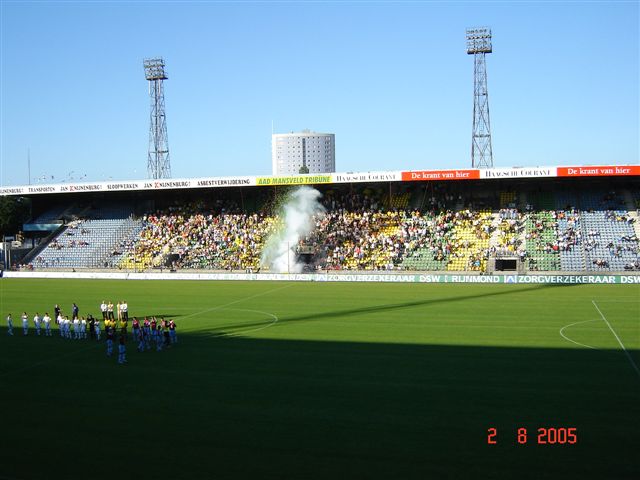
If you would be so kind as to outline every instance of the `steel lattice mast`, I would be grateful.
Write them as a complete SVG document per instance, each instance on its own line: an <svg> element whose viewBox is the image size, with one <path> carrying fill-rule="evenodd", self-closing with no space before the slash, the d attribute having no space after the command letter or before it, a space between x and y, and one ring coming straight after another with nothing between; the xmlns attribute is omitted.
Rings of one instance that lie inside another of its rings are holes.
<svg viewBox="0 0 640 480"><path fill-rule="evenodd" d="M471 156L472 168L493 168L493 162L488 97L486 63L485 55L492 52L491 30L485 27L466 29L467 53L474 56L474 98L472 144Z"/></svg>
<svg viewBox="0 0 640 480"><path fill-rule="evenodd" d="M165 112L164 90L163 81L168 78L164 70L164 62L162 58L157 58L153 59L146 59L143 61L145 72L145 76L149 83L149 91L151 103L148 160L148 177L154 179L171 178L171 172Z"/></svg>

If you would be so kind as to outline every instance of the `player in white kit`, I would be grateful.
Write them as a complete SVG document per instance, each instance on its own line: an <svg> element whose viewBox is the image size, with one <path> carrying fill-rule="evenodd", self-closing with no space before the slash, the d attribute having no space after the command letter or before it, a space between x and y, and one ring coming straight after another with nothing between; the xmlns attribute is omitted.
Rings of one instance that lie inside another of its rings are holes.
<svg viewBox="0 0 640 480"><path fill-rule="evenodd" d="M65 336L67 339L71 339L72 338L71 325L71 320L67 317L69 316L65 316L63 323L64 323L65 329Z"/></svg>
<svg viewBox="0 0 640 480"><path fill-rule="evenodd" d="M87 323L85 317L83 316L80 321L80 334L82 339L86 339L87 337L86 329L87 325Z"/></svg>
<svg viewBox="0 0 640 480"><path fill-rule="evenodd" d="M74 333L74 339L79 339L80 337L80 320L77 318L79 317L75 317L73 321Z"/></svg>
<svg viewBox="0 0 640 480"><path fill-rule="evenodd" d="M8 335L13 336L13 322L11 314L8 314L7 319Z"/></svg>
<svg viewBox="0 0 640 480"><path fill-rule="evenodd" d="M23 331L23 335L25 335L25 337L28 333L28 316L25 311L24 313L23 311L22 319Z"/></svg>
<svg viewBox="0 0 640 480"><path fill-rule="evenodd" d="M98 318L95 319L94 330L95 334L98 342L99 340L100 342L100 332L101 334L100 327L100 323Z"/></svg>
<svg viewBox="0 0 640 480"><path fill-rule="evenodd" d="M66 336L65 332L64 323L64 318L60 313L57 318L57 323L59 326L59 328L60 336L64 338Z"/></svg>
<svg viewBox="0 0 640 480"><path fill-rule="evenodd" d="M39 314L36 312L33 319L35 327L36 335L38 336L40 335L41 321Z"/></svg>
<svg viewBox="0 0 640 480"><path fill-rule="evenodd" d="M121 319L125 321L128 321L129 317L128 316L128 305L126 301L123 301L120 305Z"/></svg>
<svg viewBox="0 0 640 480"><path fill-rule="evenodd" d="M51 318L48 313L45 313L45 314L42 320L44 324L45 332L44 331L45 336L51 336L51 332L50 327Z"/></svg>

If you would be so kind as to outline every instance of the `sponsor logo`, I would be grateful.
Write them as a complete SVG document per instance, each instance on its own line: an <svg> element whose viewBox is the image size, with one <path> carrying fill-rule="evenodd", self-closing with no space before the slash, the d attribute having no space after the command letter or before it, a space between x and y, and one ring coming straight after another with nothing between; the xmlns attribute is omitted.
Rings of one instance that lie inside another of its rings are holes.
<svg viewBox="0 0 640 480"><path fill-rule="evenodd" d="M97 191L102 189L102 186L98 184L92 184L88 185L71 185L69 186L69 190L70 192L79 191Z"/></svg>
<svg viewBox="0 0 640 480"><path fill-rule="evenodd" d="M330 175L318 175L314 176L307 176L285 177L259 177L256 179L257 185L298 185L321 184L325 184L332 183L332 179Z"/></svg>
<svg viewBox="0 0 640 480"><path fill-rule="evenodd" d="M481 177L478 169L465 169L463 170L444 170L420 171L402 172L401 176L403 181L414 181L437 180L460 180L477 179Z"/></svg>
<svg viewBox="0 0 640 480"><path fill-rule="evenodd" d="M372 181L372 182L379 181L396 181L401 180L401 176L396 172L374 172L372 173L358 173L334 174L334 181L337 183L363 182Z"/></svg>
<svg viewBox="0 0 640 480"><path fill-rule="evenodd" d="M108 189L106 190L123 190L138 189L139 185L136 183L120 183L118 184L108 184L106 188Z"/></svg>
<svg viewBox="0 0 640 480"><path fill-rule="evenodd" d="M55 192L56 188L52 186L41 186L31 187L32 186L28 187L28 193L46 193Z"/></svg>
<svg viewBox="0 0 640 480"><path fill-rule="evenodd" d="M621 276L620 281L621 279L621 283L626 284L630 283L635 284L640 284L640 276L628 275L624 276Z"/></svg>
<svg viewBox="0 0 640 480"><path fill-rule="evenodd" d="M636 166L610 166L576 167L557 167L557 175L563 177L596 176L635 176L640 175L640 166L634 165Z"/></svg>
<svg viewBox="0 0 640 480"><path fill-rule="evenodd" d="M220 186L232 186L247 185L251 185L251 180L248 178L231 178L229 179L208 179L198 180L196 184L197 187Z"/></svg>
<svg viewBox="0 0 640 480"><path fill-rule="evenodd" d="M153 188L186 188L191 186L191 181L152 181Z"/></svg>
<svg viewBox="0 0 640 480"><path fill-rule="evenodd" d="M481 171L481 178L517 178L540 177L550 177L555 176L556 172L551 168L515 168L511 169L487 169Z"/></svg>
<svg viewBox="0 0 640 480"><path fill-rule="evenodd" d="M9 188L1 188L0 190L0 194L4 195L11 194L19 194L23 193L23 188L13 188L7 187Z"/></svg>

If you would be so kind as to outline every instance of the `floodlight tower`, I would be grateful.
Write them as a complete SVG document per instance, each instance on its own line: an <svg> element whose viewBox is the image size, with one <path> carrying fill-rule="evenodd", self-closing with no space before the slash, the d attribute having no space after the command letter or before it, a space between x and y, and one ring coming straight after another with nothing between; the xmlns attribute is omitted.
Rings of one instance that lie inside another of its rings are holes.
<svg viewBox="0 0 640 480"><path fill-rule="evenodd" d="M471 158L472 162L472 168L493 168L493 162L490 124L486 66L485 54L492 52L491 31L488 27L466 29L467 54L474 56L474 98L472 144Z"/></svg>
<svg viewBox="0 0 640 480"><path fill-rule="evenodd" d="M171 174L169 153L167 131L165 113L165 107L163 81L168 78L164 70L164 62L162 58L156 58L152 59L145 59L143 63L145 71L145 76L149 83L149 92L151 100L148 163L148 177L155 179L170 178Z"/></svg>

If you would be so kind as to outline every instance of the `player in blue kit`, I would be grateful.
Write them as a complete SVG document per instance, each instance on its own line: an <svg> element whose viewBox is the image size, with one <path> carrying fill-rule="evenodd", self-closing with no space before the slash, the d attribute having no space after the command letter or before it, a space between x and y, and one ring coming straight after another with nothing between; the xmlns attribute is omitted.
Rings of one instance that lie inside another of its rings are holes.
<svg viewBox="0 0 640 480"><path fill-rule="evenodd" d="M126 354L125 337L120 335L118 351L119 352L118 361L119 364L123 364L127 362L126 359Z"/></svg>
<svg viewBox="0 0 640 480"><path fill-rule="evenodd" d="M147 317L145 317L142 328L143 333L144 337L144 343L145 349L149 350L151 347L150 348L151 330L150 323Z"/></svg>
<svg viewBox="0 0 640 480"><path fill-rule="evenodd" d="M157 321L155 317L152 317L151 321L150 322L151 336L151 340L155 342L156 342L157 330Z"/></svg>
<svg viewBox="0 0 640 480"><path fill-rule="evenodd" d="M13 322L11 314L8 314L7 319L7 321L8 335L13 336Z"/></svg>
<svg viewBox="0 0 640 480"><path fill-rule="evenodd" d="M160 323L160 325L157 325L156 336L155 335L156 347L156 351L158 352L162 351L164 340L164 336L163 327Z"/></svg>
<svg viewBox="0 0 640 480"><path fill-rule="evenodd" d="M108 328L106 334L107 338L106 342L107 348L107 356L111 358L113 351L114 330L111 328L112 327Z"/></svg>
<svg viewBox="0 0 640 480"><path fill-rule="evenodd" d="M138 317L133 317L132 327L133 339L134 341L138 341L140 337L140 324L137 318Z"/></svg>
<svg viewBox="0 0 640 480"><path fill-rule="evenodd" d="M169 331L172 345L177 343L176 325L173 319L169 321Z"/></svg>
<svg viewBox="0 0 640 480"><path fill-rule="evenodd" d="M137 331L137 337L138 343L137 348L138 352L143 352L145 348L145 337L144 330L140 328Z"/></svg>

